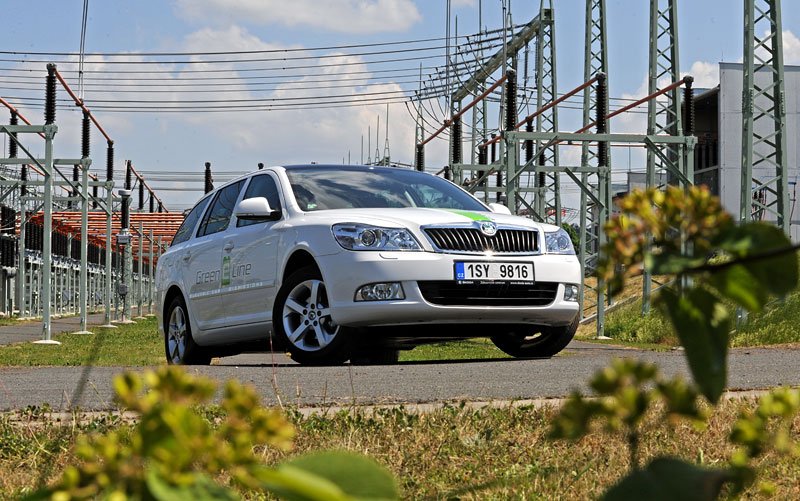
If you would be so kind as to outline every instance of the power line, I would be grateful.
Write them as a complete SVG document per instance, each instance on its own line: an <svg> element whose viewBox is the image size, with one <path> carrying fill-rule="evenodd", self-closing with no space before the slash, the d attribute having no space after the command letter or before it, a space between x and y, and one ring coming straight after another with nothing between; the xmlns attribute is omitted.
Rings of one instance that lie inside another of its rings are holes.
<svg viewBox="0 0 800 501"><path fill-rule="evenodd" d="M266 49L256 50L234 51L188 52L132 52L128 53L102 52L85 53L86 56L119 57L142 56L156 57L169 56L231 55L246 54L260 54L294 52L303 52L372 47L405 45L441 41L447 38L441 37L414 39L410 40L329 46L323 46L303 48ZM23 51L0 51L0 54L18 55L55 56L77 56L77 53L69 52L45 52ZM458 36L467 40L483 35L499 33L504 30L497 29L482 32L477 34ZM515 29L525 25L515 25Z"/></svg>

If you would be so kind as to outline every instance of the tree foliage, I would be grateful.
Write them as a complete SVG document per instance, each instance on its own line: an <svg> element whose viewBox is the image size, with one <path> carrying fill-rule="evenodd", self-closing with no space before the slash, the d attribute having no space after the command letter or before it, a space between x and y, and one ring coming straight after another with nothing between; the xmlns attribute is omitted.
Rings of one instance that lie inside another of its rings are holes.
<svg viewBox="0 0 800 501"><path fill-rule="evenodd" d="M68 467L54 485L28 498L63 500L104 498L117 500L134 499L181 500L239 499L238 491L265 490L293 500L398 499L395 481L388 472L370 459L350 453L334 451L300 457L272 468L264 465L256 451L260 445L290 450L295 430L279 410L264 408L254 388L232 380L223 389L220 421L214 425L197 412L198 406L209 402L216 393L215 383L207 378L189 375L179 367L169 366L142 374L127 372L114 379L115 399L124 408L137 414L137 422L130 435L125 429L79 437L75 452L80 463Z"/></svg>
<svg viewBox="0 0 800 501"><path fill-rule="evenodd" d="M701 394L713 405L718 402L727 384L728 337L734 324L726 304L734 304L750 313L761 310L773 296L783 296L798 286L798 266L796 248L778 228L758 221L737 225L705 187L692 186L686 189L672 186L665 190L636 191L620 201L620 211L605 226L609 241L603 248L597 275L608 282L611 295L619 293L626 278L646 270L655 275L673 275L675 286L662 291L655 301L672 323L685 352L694 383L660 380L654 366L634 361L618 361L598 373L590 384L596 395L595 399L573 394L562 409L551 430L551 437L577 439L589 433L592 421L604 421L606 431L625 431L631 452L631 472L605 494L606 499L717 499L727 485L735 495L753 482L756 475L749 462L768 449L798 455L800 447L792 441L788 426L800 408L800 391L779 388L763 397L754 413L740 415L729 437L739 447L726 468L704 468L673 457L657 457L640 469L637 454L639 431L637 426L654 400L661 399L669 418L686 417L698 425L706 418L699 401Z"/></svg>

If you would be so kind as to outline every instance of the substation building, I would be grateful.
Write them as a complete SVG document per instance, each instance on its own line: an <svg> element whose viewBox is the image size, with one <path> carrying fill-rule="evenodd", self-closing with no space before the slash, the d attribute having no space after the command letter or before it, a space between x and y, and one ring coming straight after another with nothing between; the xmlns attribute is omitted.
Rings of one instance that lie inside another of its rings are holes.
<svg viewBox="0 0 800 501"><path fill-rule="evenodd" d="M695 103L696 111L696 133L698 140L695 158L695 183L707 185L714 194L720 197L726 210L733 214L739 214L742 189L742 98L743 68L742 63L719 63L720 84L715 88L698 92ZM797 185L800 174L800 66L784 66L784 73L787 143L787 170L790 235L793 241L800 241L800 208L796 208L797 200ZM769 179L775 175L775 167L768 161L754 162L753 177L757 179ZM754 219L774 221L774 217L767 211L759 210L757 202L754 207ZM766 85L771 77L770 71L756 71L755 78L756 84ZM753 183L754 198L763 201L769 196L768 189L758 190L759 186ZM753 133L762 136L769 134L766 123L760 122ZM755 155L759 157L759 150L756 146Z"/></svg>

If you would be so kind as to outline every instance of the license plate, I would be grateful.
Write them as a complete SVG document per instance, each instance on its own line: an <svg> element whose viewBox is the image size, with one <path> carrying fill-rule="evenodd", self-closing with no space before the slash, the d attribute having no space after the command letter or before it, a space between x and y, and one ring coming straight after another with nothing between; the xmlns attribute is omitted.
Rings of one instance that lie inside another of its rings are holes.
<svg viewBox="0 0 800 501"><path fill-rule="evenodd" d="M533 263L529 262L500 263L494 262L455 262L455 279L459 281L481 280L492 281L534 281L534 270Z"/></svg>

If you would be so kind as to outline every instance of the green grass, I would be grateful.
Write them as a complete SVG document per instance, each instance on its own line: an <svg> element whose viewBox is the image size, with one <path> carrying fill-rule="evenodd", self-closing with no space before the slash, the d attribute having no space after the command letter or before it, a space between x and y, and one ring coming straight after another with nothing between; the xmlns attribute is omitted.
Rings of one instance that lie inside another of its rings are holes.
<svg viewBox="0 0 800 501"><path fill-rule="evenodd" d="M511 357L495 347L493 343L488 339L484 338L471 339L430 344L420 346L408 351L401 351L400 357L400 361L407 361L411 362L422 361L453 360L466 360L489 359L511 358Z"/></svg>
<svg viewBox="0 0 800 501"><path fill-rule="evenodd" d="M60 334L54 337L62 345L54 346L23 343L0 347L0 366L77 366L86 365L109 366L150 366L164 363L163 342L156 329L155 319L150 318L133 325L122 325L112 330L93 327L93 335ZM637 301L621 307L609 313L606 320L606 334L612 341L599 341L605 344L619 344L633 348L653 350L664 350L679 344L667 320L655 309L646 317L641 316L641 302ZM796 291L783 300L770 305L764 312L750 316L748 323L732 335L731 346L741 347L796 343L800 342L800 291ZM423 345L400 353L400 361L411 362L449 360L469 360L511 358L484 338L463 340ZM592 327L582 327L577 338L589 341L594 334ZM0 319L0 324L19 322L12 318Z"/></svg>
<svg viewBox="0 0 800 501"><path fill-rule="evenodd" d="M748 322L737 331L732 337L732 346L753 346L795 343L800 342L800 291L795 291L783 300L771 305L763 312L749 316Z"/></svg>
<svg viewBox="0 0 800 501"><path fill-rule="evenodd" d="M106 366L148 366L164 364L164 351L162 338L158 335L155 318L149 318L130 325L121 325L116 329L106 329L91 327L93 334L88 335L68 334L60 334L53 337L62 345L43 345L31 343L22 343L0 347L0 366L79 366L83 365Z"/></svg>
<svg viewBox="0 0 800 501"><path fill-rule="evenodd" d="M621 344L632 348L651 349L665 349L679 344L668 321L655 307L648 316L643 316L641 312L641 301L637 300L617 308L606 314L605 322L605 336L610 337L610 341L594 340L595 332L595 324L583 327L578 331L578 339L607 344Z"/></svg>
<svg viewBox="0 0 800 501"><path fill-rule="evenodd" d="M590 339L594 334L594 327L581 329L580 338L589 341L616 344L645 349L665 349L679 344L670 324L657 308L653 308L648 316L641 316L641 301L634 301L607 314L605 334L613 339L609 341L598 341ZM762 312L750 315L746 323L731 334L731 347L748 347L795 343L800 342L800 290L792 293L783 300L772 303ZM730 306L730 314L735 316L735 307Z"/></svg>

